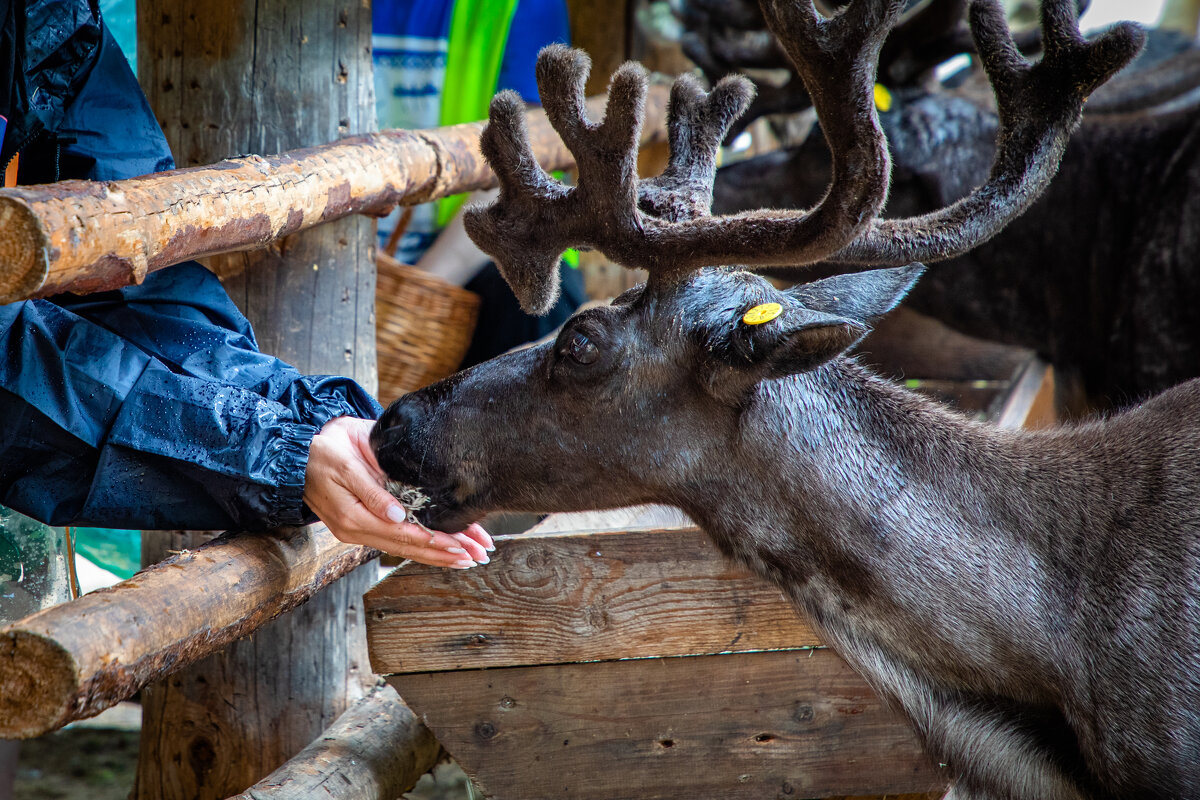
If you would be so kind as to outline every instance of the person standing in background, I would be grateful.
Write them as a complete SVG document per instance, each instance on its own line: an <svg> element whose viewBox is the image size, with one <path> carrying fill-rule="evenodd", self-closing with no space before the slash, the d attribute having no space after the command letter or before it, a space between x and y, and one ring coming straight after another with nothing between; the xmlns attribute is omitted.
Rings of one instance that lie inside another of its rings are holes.
<svg viewBox="0 0 1200 800"><path fill-rule="evenodd" d="M377 0L373 7L373 43L377 112L380 128L426 129L486 119L491 97L504 88L517 91L527 103L538 102L535 67L538 51L552 43L569 43L567 11L563 0ZM476 331L461 367L471 366L555 330L586 299L580 274L565 258L560 267L563 291L557 305L541 319L523 313L493 262L468 238L462 223L462 210L469 200L464 194L414 208L395 253L397 258L482 296ZM398 211L380 222L380 245L389 239L400 215ZM480 192L470 202L489 196Z"/></svg>

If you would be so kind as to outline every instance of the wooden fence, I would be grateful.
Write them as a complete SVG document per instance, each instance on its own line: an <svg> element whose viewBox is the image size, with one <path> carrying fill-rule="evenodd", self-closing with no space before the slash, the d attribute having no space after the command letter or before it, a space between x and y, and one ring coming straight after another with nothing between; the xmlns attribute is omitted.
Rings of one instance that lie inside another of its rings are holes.
<svg viewBox="0 0 1200 800"><path fill-rule="evenodd" d="M396 204L416 204L495 183L477 148L482 122L427 131L388 131L267 157L252 156L109 183L81 181L0 190L0 301L9 302L57 293L99 291L138 282L150 271L201 256L265 246L286 235L356 213L383 214ZM0 738L33 738L97 713L249 634L377 555L373 550L339 543L322 524L282 531L231 533L142 570L129 580L0 628ZM390 687L380 687L349 708L325 734L277 771L249 789L243 797L308 797L319 782L326 797L393 799L433 766L441 748ZM570 169L574 161L540 111L530 111L527 119L536 156L546 169ZM664 141L667 86L655 84L648 98L643 143ZM603 97L588 102L595 117L602 117ZM322 780L333 773L350 780Z"/></svg>

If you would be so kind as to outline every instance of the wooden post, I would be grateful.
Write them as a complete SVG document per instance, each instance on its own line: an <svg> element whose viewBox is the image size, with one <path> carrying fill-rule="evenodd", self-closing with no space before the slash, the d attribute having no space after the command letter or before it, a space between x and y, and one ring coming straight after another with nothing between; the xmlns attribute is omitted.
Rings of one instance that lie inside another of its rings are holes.
<svg viewBox="0 0 1200 800"><path fill-rule="evenodd" d="M568 0L567 5L572 46L585 50L592 60L592 69L587 82L587 94L605 93L611 75L630 56L630 27L632 11L630 0Z"/></svg>
<svg viewBox="0 0 1200 800"><path fill-rule="evenodd" d="M261 0L141 0L138 7L139 77L181 167L202 164L245 153L269 154L325 142L374 128L369 4L342 0ZM364 692L371 680L365 654L361 596L373 581L373 561L258 633L142 692L143 730L135 798L202 800L236 795L272 771L315 739ZM270 248L239 256L257 263L226 286L254 326L261 348L311 373L339 373L356 378L370 390L375 388L373 220L352 217L283 239ZM180 533L171 549L193 546L195 537Z"/></svg>

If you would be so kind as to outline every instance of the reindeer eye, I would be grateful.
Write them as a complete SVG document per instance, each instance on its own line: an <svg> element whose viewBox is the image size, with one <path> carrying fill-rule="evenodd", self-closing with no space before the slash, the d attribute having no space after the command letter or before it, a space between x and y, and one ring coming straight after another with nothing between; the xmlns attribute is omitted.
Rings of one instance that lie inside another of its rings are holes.
<svg viewBox="0 0 1200 800"><path fill-rule="evenodd" d="M595 344L584 334L576 332L568 343L566 349L567 353L573 360L582 365L592 364L599 356L599 351Z"/></svg>

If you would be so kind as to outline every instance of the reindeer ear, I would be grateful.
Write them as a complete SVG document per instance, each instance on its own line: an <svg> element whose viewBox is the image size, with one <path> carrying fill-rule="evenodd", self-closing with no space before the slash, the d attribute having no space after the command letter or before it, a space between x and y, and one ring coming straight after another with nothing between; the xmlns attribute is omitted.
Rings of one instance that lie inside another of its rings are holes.
<svg viewBox="0 0 1200 800"><path fill-rule="evenodd" d="M760 377L774 378L810 370L844 352L868 332L867 326L852 320L805 308L797 304L767 303L747 310L737 323L730 338L731 362L749 367ZM770 318L760 321L764 315Z"/></svg>
<svg viewBox="0 0 1200 800"><path fill-rule="evenodd" d="M926 269L923 264L915 263L902 267L841 274L794 287L787 292L806 308L851 320L863 325L893 309L907 294Z"/></svg>
<svg viewBox="0 0 1200 800"><path fill-rule="evenodd" d="M729 340L734 361L757 367L768 377L779 377L812 369L846 351L870 331L869 322L894 308L907 293L924 270L923 265L916 264L904 267L838 275L793 288L778 297L783 302L767 303L744 310Z"/></svg>

